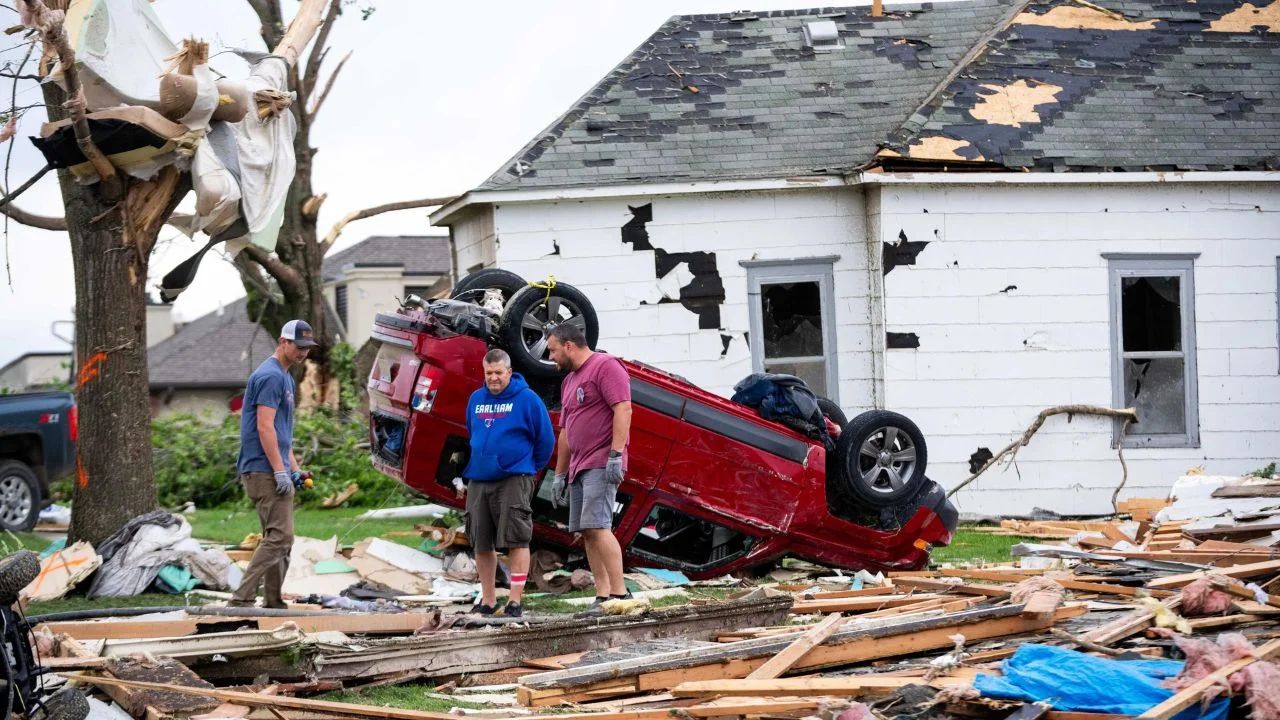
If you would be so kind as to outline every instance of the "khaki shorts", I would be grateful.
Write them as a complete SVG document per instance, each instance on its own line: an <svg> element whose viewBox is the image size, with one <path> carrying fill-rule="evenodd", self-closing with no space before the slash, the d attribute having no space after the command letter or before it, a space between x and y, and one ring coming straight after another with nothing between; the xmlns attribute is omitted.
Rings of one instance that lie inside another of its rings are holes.
<svg viewBox="0 0 1280 720"><path fill-rule="evenodd" d="M529 475L516 475L495 482L469 481L466 499L466 531L468 539L474 551L483 553L529 547L532 537L532 512L531 503L534 487L534 477Z"/></svg>

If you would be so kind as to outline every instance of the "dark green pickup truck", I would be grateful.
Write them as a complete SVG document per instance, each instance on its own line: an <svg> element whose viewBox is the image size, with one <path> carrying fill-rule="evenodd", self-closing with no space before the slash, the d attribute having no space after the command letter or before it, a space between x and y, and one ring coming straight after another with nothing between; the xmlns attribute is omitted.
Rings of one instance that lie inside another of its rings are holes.
<svg viewBox="0 0 1280 720"><path fill-rule="evenodd" d="M0 396L0 530L21 531L34 527L41 509L49 500L49 484L74 472L76 459L77 415L74 395L66 392L43 392Z"/></svg>

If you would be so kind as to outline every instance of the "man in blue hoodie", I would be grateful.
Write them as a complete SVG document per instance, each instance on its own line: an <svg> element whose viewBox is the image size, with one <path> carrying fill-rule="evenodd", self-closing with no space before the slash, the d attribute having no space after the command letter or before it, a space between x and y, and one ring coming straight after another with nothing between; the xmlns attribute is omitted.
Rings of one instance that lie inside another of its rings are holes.
<svg viewBox="0 0 1280 720"><path fill-rule="evenodd" d="M546 406L520 375L512 372L509 354L500 349L492 349L484 357L485 386L475 391L468 401L467 425L470 438L470 459L462 475L468 482L466 509L468 539L473 548L482 588L481 600L472 611L484 615L496 613L496 593L497 549L507 550L511 576L509 601L502 612L505 616L522 616L521 598L530 564L529 546L532 536L532 500L537 476L545 469L554 449L555 437Z"/></svg>

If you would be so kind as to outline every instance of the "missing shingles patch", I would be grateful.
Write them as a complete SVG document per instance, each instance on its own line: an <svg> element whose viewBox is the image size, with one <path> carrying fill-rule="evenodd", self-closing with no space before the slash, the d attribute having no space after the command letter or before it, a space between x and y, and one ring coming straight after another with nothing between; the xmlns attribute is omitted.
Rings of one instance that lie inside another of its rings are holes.
<svg viewBox="0 0 1280 720"><path fill-rule="evenodd" d="M906 156L913 159L942 160L957 160L980 161L985 159L980 152L967 141L955 139L939 135L919 138L906 148Z"/></svg>
<svg viewBox="0 0 1280 720"><path fill-rule="evenodd" d="M1109 14L1093 8L1074 5L1059 5L1042 14L1036 14L1032 12L1023 12L1014 19L1012 24L1033 25L1066 29L1086 29L1127 31L1150 30L1155 28L1155 20L1137 21L1130 21L1117 13Z"/></svg>
<svg viewBox="0 0 1280 720"><path fill-rule="evenodd" d="M1024 124L1037 124L1041 122L1040 114L1035 109L1039 106L1057 103L1057 94L1063 91L1063 87L1051 84L1021 79L1008 85L983 84L981 88L987 92L980 92L979 101L969 112L976 119L991 123L1016 127L1020 127Z"/></svg>
<svg viewBox="0 0 1280 720"><path fill-rule="evenodd" d="M1247 2L1242 4L1239 8L1223 15L1217 20L1210 22L1206 32L1253 32L1253 28L1260 26L1269 30L1274 29L1280 29L1280 0L1275 0L1268 5L1259 7Z"/></svg>

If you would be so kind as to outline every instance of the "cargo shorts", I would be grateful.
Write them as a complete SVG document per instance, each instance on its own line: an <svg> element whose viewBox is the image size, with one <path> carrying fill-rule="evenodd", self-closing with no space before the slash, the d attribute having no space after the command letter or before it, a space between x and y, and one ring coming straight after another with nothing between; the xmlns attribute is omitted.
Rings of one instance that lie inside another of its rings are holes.
<svg viewBox="0 0 1280 720"><path fill-rule="evenodd" d="M579 532L585 529L612 529L618 485L606 480L604 468L593 468L580 471L569 486L570 493L569 514L569 532Z"/></svg>
<svg viewBox="0 0 1280 720"><path fill-rule="evenodd" d="M475 552L483 553L529 547L532 537L532 513L531 502L534 486L534 477L529 475L514 475L501 480L485 482L473 480L469 482L466 497L466 531L468 540Z"/></svg>

